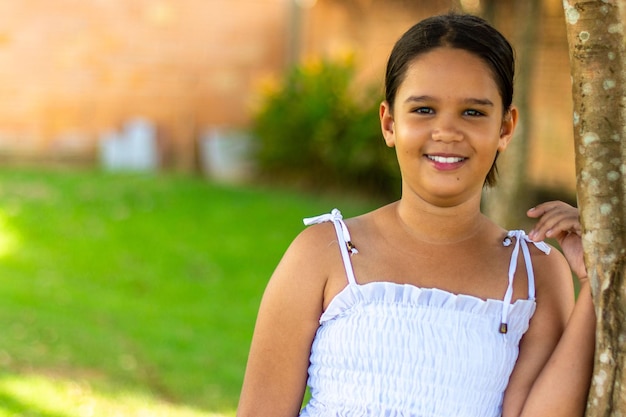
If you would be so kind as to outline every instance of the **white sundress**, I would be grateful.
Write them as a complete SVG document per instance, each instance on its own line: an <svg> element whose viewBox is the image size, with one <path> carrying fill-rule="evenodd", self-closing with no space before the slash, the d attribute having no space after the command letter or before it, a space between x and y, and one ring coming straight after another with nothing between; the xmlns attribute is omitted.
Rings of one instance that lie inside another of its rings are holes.
<svg viewBox="0 0 626 417"><path fill-rule="evenodd" d="M341 253L349 283L331 302L322 315L311 351L308 383L312 397L299 415L303 417L374 416L397 417L497 417L501 415L504 392L519 353L519 343L535 310L535 294L534 279L528 243L532 243L547 255L551 249L544 243L531 242L523 231L510 231L504 245L515 243L509 268L508 287L503 300L483 299L467 295L457 295L446 291L387 282L357 283L350 260L350 252L356 252L350 241L350 235L339 210L335 209L332 213L304 220L307 225L328 221L334 222L340 245ZM529 297L512 303L513 281L520 249L523 253L528 275Z"/></svg>

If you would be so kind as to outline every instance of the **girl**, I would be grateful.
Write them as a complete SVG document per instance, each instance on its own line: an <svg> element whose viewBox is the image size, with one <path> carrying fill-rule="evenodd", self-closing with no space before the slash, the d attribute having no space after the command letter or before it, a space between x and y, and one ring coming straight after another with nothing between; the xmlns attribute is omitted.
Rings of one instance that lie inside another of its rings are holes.
<svg viewBox="0 0 626 417"><path fill-rule="evenodd" d="M387 65L385 101L380 106L381 127L386 144L396 150L402 177L402 199L369 213L344 221L339 211L306 220L307 224L321 223L304 230L290 246L270 280L260 307L238 411L238 416L381 416L458 417L582 415L593 357L593 308L588 288L585 282L575 313L571 274L564 256L541 241L548 234L559 239L573 259L581 254L579 235L566 233L577 226L577 210L558 202L537 207L528 214L542 219L529 237L523 231L506 231L480 213L482 187L495 184L496 160L511 140L519 115L512 103L514 66L513 50L504 37L484 21L474 16L449 14L426 19L408 30L395 45ZM307 380L313 397L300 412ZM586 276L578 262L576 273Z"/></svg>

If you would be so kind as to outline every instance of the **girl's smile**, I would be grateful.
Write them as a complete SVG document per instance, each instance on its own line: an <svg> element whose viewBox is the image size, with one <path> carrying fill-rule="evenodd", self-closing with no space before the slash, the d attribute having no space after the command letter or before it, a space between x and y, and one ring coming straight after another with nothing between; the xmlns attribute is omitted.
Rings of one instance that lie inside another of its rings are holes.
<svg viewBox="0 0 626 417"><path fill-rule="evenodd" d="M430 155L428 154L424 157L430 160L435 168L442 171L454 170L460 168L467 158L461 156L441 155Z"/></svg>

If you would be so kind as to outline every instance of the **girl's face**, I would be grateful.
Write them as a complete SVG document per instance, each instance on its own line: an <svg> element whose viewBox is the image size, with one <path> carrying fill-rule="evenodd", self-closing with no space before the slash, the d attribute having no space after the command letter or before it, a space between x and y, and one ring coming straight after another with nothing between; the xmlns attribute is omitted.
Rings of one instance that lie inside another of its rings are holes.
<svg viewBox="0 0 626 417"><path fill-rule="evenodd" d="M517 110L513 108L505 114L502 105L502 100L490 69L478 56L464 50L445 47L440 47L418 56L411 63L397 92L393 109L385 102L381 104L380 115L383 134L388 146L395 147L403 180L403 197L409 193L433 204L444 206L454 206L474 197L479 199L485 179L495 159L497 151L503 151L510 140L517 120Z"/></svg>

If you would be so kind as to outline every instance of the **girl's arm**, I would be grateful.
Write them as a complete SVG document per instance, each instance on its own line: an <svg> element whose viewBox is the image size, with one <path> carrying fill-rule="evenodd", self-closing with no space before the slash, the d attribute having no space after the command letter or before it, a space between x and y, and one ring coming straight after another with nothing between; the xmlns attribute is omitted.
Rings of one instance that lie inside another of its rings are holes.
<svg viewBox="0 0 626 417"><path fill-rule="evenodd" d="M534 240L542 240L547 237L554 238L558 241L570 266L580 281L581 289L572 314L569 319L564 332L550 358L533 384L522 410L521 416L526 417L546 416L555 417L575 417L584 415L593 367L593 361L595 342L595 325L596 321L590 288L584 263L581 236L581 229L577 209L562 202L555 201L542 204L528 211L529 217L540 218L537 224L529 236Z"/></svg>
<svg viewBox="0 0 626 417"><path fill-rule="evenodd" d="M521 340L519 346L519 354L504 396L503 409L503 417L519 417L526 404L534 384L550 359L565 331L566 326L574 308L574 290L570 268L564 256L558 251L554 250L547 256L531 246L533 269L535 273L536 295L536 308L527 331Z"/></svg>
<svg viewBox="0 0 626 417"><path fill-rule="evenodd" d="M259 417L295 417L299 413L305 390L311 345L316 331L319 325L318 321L322 312L324 289L327 277L325 259L334 257L325 255L327 250L338 251L336 245L329 245L329 236L334 235L331 224L310 227L298 236L289 248L270 279L261 302L251 346L237 413L238 417L254 416Z"/></svg>

